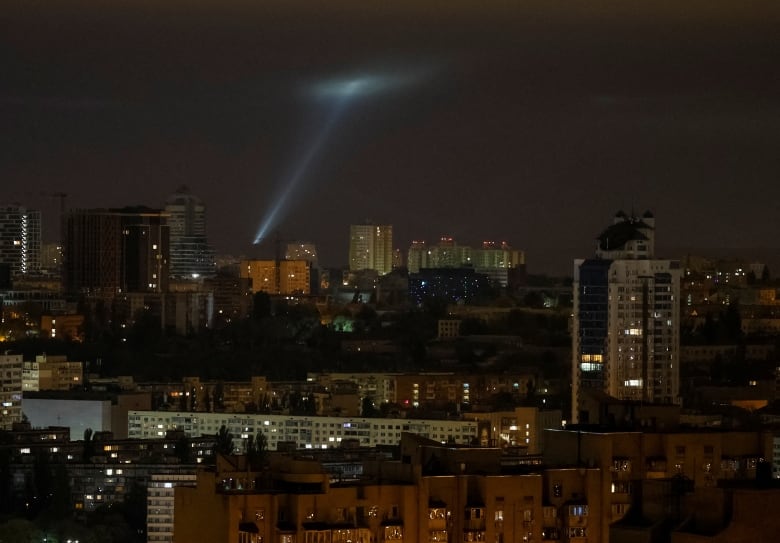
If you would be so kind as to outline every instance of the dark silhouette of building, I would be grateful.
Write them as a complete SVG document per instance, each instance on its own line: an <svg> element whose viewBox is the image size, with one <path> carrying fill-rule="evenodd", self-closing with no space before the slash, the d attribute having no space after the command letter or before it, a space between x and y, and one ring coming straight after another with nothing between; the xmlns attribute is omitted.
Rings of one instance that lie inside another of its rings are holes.
<svg viewBox="0 0 780 543"><path fill-rule="evenodd" d="M472 301L482 296L488 296L492 294L491 284L487 276L476 272L471 268L425 268L416 273L409 273L409 296L416 303L420 304L429 299L439 299L446 300L451 303L461 303Z"/></svg>
<svg viewBox="0 0 780 543"><path fill-rule="evenodd" d="M167 224L167 215L162 211L139 206L114 209L73 210L68 213L65 223L64 266L64 284L67 292L107 295L131 292L144 292L161 293L167 291L169 270L169 228Z"/></svg>
<svg viewBox="0 0 780 543"><path fill-rule="evenodd" d="M206 206L200 199L190 193L186 186L181 186L166 202L165 210L168 215L168 223L170 227L170 272L172 276L186 278L213 277L216 272L215 256L213 248L208 243L206 233Z"/></svg>

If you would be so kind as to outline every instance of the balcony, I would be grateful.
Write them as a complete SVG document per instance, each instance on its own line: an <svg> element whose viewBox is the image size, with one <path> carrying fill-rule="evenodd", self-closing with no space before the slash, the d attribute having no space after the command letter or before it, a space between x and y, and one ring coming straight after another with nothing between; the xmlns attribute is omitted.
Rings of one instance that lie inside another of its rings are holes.
<svg viewBox="0 0 780 543"><path fill-rule="evenodd" d="M486 531L483 529L479 530L475 530L465 529L463 535L463 542L481 542L486 541Z"/></svg>
<svg viewBox="0 0 780 543"><path fill-rule="evenodd" d="M588 517L588 506L584 504L573 504L567 506L567 515L565 518L565 522L568 530L576 530L583 529L587 525Z"/></svg>
<svg viewBox="0 0 780 543"><path fill-rule="evenodd" d="M432 531L444 531L446 534L447 522L449 514L445 507L430 507L428 514L429 521L428 522L428 528Z"/></svg>
<svg viewBox="0 0 780 543"><path fill-rule="evenodd" d="M484 531L486 526L485 517L485 507L466 507L464 514L464 530L475 531Z"/></svg>
<svg viewBox="0 0 780 543"><path fill-rule="evenodd" d="M646 464L646 477L649 479L665 478L667 474L668 465L666 457L660 456L658 457L648 457Z"/></svg>
<svg viewBox="0 0 780 543"><path fill-rule="evenodd" d="M610 469L613 475L612 476L613 480L627 479L631 477L632 469L632 461L626 457L613 457Z"/></svg>
<svg viewBox="0 0 780 543"><path fill-rule="evenodd" d="M566 530L566 535L569 543L586 543L587 539L587 532L586 528L582 527L571 527Z"/></svg>
<svg viewBox="0 0 780 543"><path fill-rule="evenodd" d="M388 542L403 542L403 527L400 525L387 525L389 526L384 526L382 531L383 541Z"/></svg>

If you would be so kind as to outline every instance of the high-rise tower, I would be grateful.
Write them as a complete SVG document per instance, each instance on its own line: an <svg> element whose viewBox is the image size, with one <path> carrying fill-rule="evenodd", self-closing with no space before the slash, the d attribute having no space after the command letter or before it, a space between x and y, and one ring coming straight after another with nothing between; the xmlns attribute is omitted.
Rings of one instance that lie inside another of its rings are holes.
<svg viewBox="0 0 780 543"><path fill-rule="evenodd" d="M165 210L168 215L168 223L170 230L170 275L176 277L211 277L215 275L216 269L214 249L207 243L206 228L206 207L200 199L190 193L186 186L181 186L166 202Z"/></svg>
<svg viewBox="0 0 780 543"><path fill-rule="evenodd" d="M393 250L392 225L377 225L367 223L350 226L349 265L351 271L373 270L383 275L391 272L393 263Z"/></svg>
<svg viewBox="0 0 780 543"><path fill-rule="evenodd" d="M679 390L679 310L680 270L678 261L656 259L654 253L655 219L649 211L640 218L622 213L616 214L613 223L598 236L596 258L574 261L574 284L572 374L572 418L574 422L586 423L593 419L583 405L584 389L595 389L619 399L661 403L677 403Z"/></svg>
<svg viewBox="0 0 780 543"><path fill-rule="evenodd" d="M11 269L11 274L17 276L38 273L41 267L41 212L17 205L5 205L0 208L0 263L9 265Z"/></svg>
<svg viewBox="0 0 780 543"><path fill-rule="evenodd" d="M110 296L124 292L166 292L168 287L169 234L166 215L163 211L142 207L129 207L120 209L103 209L73 210L68 213L65 223L64 268L64 284L67 291L72 293L85 292Z"/></svg>

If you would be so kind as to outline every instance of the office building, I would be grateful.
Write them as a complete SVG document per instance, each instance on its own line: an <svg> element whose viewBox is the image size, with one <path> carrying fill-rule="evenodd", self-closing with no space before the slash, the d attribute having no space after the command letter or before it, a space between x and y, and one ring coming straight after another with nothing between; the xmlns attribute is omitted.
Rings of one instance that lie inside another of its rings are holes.
<svg viewBox="0 0 780 543"><path fill-rule="evenodd" d="M159 210L142 207L129 207L120 209L103 209L73 210L67 214L64 250L64 284L67 291L73 293L86 293L112 296L119 293L135 292L162 293L167 291L169 272L169 228L167 222L167 214Z"/></svg>
<svg viewBox="0 0 780 543"><path fill-rule="evenodd" d="M0 207L0 264L6 264L10 265L12 276L20 276L39 273L41 266L41 212L17 205L5 205Z"/></svg>
<svg viewBox="0 0 780 543"><path fill-rule="evenodd" d="M189 278L212 277L216 272L215 253L212 247L208 244L206 232L206 206L200 199L189 193L188 187L184 186L178 189L176 193L170 196L165 205L170 233L170 275L174 277Z"/></svg>
<svg viewBox="0 0 780 543"><path fill-rule="evenodd" d="M366 224L350 225L349 266L351 271L373 270L382 275L392 272L393 260L393 244L392 225L377 225L366 223Z"/></svg>
<svg viewBox="0 0 780 543"><path fill-rule="evenodd" d="M655 219L649 211L640 218L620 212L616 215L613 223L599 236L595 258L575 260L574 267L572 386L572 421L589 422L589 414L582 409L581 391L586 388L596 389L618 399L658 403L677 403L679 388L679 311L680 269L678 261L656 259L654 253Z"/></svg>

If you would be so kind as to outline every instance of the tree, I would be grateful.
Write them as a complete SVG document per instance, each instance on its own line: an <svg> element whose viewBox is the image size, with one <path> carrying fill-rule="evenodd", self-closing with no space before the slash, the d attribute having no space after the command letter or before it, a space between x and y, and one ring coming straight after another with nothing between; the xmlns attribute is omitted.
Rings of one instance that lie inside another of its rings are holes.
<svg viewBox="0 0 780 543"><path fill-rule="evenodd" d="M186 436L181 436L177 441L175 445L175 453L179 460L182 464L191 463L192 461L192 450L190 442Z"/></svg>
<svg viewBox="0 0 780 543"><path fill-rule="evenodd" d="M215 386L212 399L214 411L222 412L224 409L224 385L222 381L218 381Z"/></svg>
<svg viewBox="0 0 780 543"><path fill-rule="evenodd" d="M233 436L224 424L223 424L216 435L215 452L225 455L229 455L233 454Z"/></svg>
<svg viewBox="0 0 780 543"><path fill-rule="evenodd" d="M362 400L361 411L361 416L367 418L372 418L380 416L380 410L376 409L375 404L373 398L369 396L365 396Z"/></svg>
<svg viewBox="0 0 780 543"><path fill-rule="evenodd" d="M264 468L266 464L268 451L267 438L263 432L259 431L254 439L251 435L247 438L246 452L249 463L252 469L257 470Z"/></svg>
<svg viewBox="0 0 780 543"><path fill-rule="evenodd" d="M737 302L732 302L727 306L726 311L721 314L721 320L723 324L723 334L729 343L735 342L739 342L742 338L741 317L738 304Z"/></svg>
<svg viewBox="0 0 780 543"><path fill-rule="evenodd" d="M527 307L534 308L544 308L544 297L541 292L533 290L526 293L523 300L523 304Z"/></svg>
<svg viewBox="0 0 780 543"><path fill-rule="evenodd" d="M37 543L43 540L40 530L36 527L34 523L28 520L16 518L2 524L0 524L0 541L6 542L31 543Z"/></svg>
<svg viewBox="0 0 780 543"><path fill-rule="evenodd" d="M204 389L204 395L203 399L204 409L205 412L211 412L211 398L208 389Z"/></svg>
<svg viewBox="0 0 780 543"><path fill-rule="evenodd" d="M265 292L260 291L254 294L253 300L252 317L255 320L262 320L271 317L271 300L269 295Z"/></svg>
<svg viewBox="0 0 780 543"><path fill-rule="evenodd" d="M534 380L529 380L526 386L526 399L530 402L536 401L536 384Z"/></svg>

